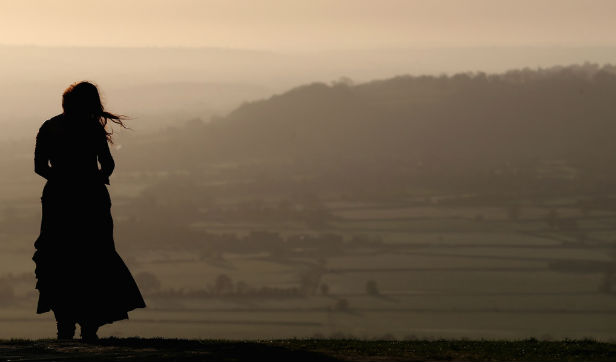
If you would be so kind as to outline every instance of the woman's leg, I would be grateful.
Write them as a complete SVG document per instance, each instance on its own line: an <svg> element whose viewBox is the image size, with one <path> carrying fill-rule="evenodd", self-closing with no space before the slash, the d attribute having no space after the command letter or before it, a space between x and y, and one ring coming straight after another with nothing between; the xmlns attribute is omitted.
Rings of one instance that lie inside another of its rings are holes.
<svg viewBox="0 0 616 362"><path fill-rule="evenodd" d="M76 327L75 326L76 323L69 313L60 309L56 308L53 310L55 317L57 325L57 337L59 340L68 339L73 339L75 332Z"/></svg>
<svg viewBox="0 0 616 362"><path fill-rule="evenodd" d="M80 322L81 332L81 339L85 342L90 342L98 340L97 332L99 327L98 323L84 322Z"/></svg>

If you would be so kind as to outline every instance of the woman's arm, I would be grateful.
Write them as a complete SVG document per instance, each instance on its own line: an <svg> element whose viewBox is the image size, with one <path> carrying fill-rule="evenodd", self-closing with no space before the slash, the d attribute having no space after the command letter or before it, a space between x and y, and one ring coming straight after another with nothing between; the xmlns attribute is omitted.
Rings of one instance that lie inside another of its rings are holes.
<svg viewBox="0 0 616 362"><path fill-rule="evenodd" d="M103 180L105 184L109 185L109 178L113 171L115 167L115 163L111 154L108 143L105 136L101 142L98 155L98 160L101 166L100 170Z"/></svg>
<svg viewBox="0 0 616 362"><path fill-rule="evenodd" d="M35 173L49 180L52 174L52 169L49 164L49 151L47 135L45 124L39 129L36 137L36 141L34 159L34 169Z"/></svg>

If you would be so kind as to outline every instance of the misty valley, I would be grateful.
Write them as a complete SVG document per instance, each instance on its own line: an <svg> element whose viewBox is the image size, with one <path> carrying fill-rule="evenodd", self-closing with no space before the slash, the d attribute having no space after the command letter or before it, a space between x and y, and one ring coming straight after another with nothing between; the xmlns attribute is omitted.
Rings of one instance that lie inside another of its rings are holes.
<svg viewBox="0 0 616 362"><path fill-rule="evenodd" d="M580 338L613 339L616 334L616 159L613 142L616 134L616 66L587 64L563 67L514 70L500 74L464 73L448 76L405 76L356 84L345 78L335 82L307 84L261 100L244 103L226 115L203 119L178 119L173 127L118 131L112 149L117 165L109 189L112 195L116 246L134 274L148 306L131 314L131 320L110 325L102 335L183 338L226 338L343 337L401 339L430 338ZM40 191L44 182L31 171L35 130L30 141L3 141L0 145L1 188L0 193L0 338L41 338L55 333L51 315L35 315L36 294L32 252L40 224Z"/></svg>

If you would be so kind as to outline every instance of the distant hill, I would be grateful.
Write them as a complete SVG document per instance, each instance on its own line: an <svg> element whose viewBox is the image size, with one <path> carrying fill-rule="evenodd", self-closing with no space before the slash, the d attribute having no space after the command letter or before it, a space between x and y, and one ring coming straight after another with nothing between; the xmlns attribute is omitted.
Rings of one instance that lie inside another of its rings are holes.
<svg viewBox="0 0 616 362"><path fill-rule="evenodd" d="M530 183L541 179L574 181L586 187L616 179L614 138L616 134L616 66L579 65L535 70L525 69L494 75L479 73L459 74L452 76L404 76L355 85L345 80L331 84L317 83L301 86L267 99L244 104L226 116L207 123L194 121L183 128L161 133L156 150L150 150L158 162L166 159L174 167L191 169L214 163L232 162L279 165L277 172L316 176L323 182L345 183L351 178L371 183L425 184L446 187L494 185L494 177L500 177L500 181Z"/></svg>
<svg viewBox="0 0 616 362"><path fill-rule="evenodd" d="M264 157L283 153L303 157L316 157L320 154L329 158L403 157L408 161L427 163L483 164L487 162L498 164L541 159L560 159L581 163L600 161L604 157L611 159L614 152L612 136L616 135L616 68L587 65L536 70L511 71L500 75L460 74L449 77L422 77L404 76L357 85L338 83L330 85L319 83L302 86L267 100L245 104L216 124L232 137L235 150L253 153L260 151Z"/></svg>

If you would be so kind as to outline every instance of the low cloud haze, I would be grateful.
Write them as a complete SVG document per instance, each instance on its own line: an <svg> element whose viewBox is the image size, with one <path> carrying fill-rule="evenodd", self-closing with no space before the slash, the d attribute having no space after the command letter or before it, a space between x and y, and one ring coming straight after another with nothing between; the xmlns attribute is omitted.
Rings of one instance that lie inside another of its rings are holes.
<svg viewBox="0 0 616 362"><path fill-rule="evenodd" d="M526 47L420 48L378 50L352 50L297 52L284 52L210 48L117 48L0 46L0 96L4 102L0 114L0 123L7 131L0 134L0 140L31 138L42 120L61 112L60 97L63 90L75 80L91 80L100 85L106 105L111 109L135 118L132 127L140 131L155 130L196 118L207 121L213 116L223 116L244 102L266 98L302 84L318 81L331 82L346 78L358 83L400 75L436 75L463 72L503 72L510 69L548 67L558 64L609 63L616 58L616 47Z"/></svg>

